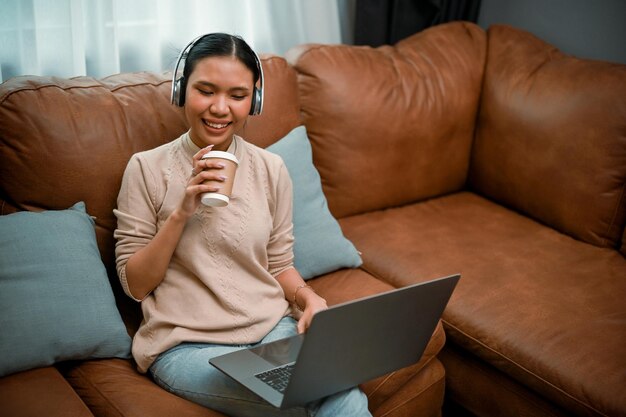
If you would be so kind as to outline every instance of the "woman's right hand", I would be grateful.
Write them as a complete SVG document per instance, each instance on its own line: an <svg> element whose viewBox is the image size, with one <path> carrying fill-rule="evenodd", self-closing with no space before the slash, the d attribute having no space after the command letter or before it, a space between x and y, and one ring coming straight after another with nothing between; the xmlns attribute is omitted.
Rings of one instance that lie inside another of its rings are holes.
<svg viewBox="0 0 626 417"><path fill-rule="evenodd" d="M219 185L203 184L208 180L215 181L219 184L223 179L220 169L225 167L214 159L202 159L202 156L211 151L212 146L208 146L195 154L192 159L192 170L191 175L186 184L184 196L179 205L168 218L150 242L131 256L126 263L126 277L130 292L137 300L142 300L160 284L165 275L172 255L175 250L187 220L195 213L199 206L202 193L219 191Z"/></svg>
<svg viewBox="0 0 626 417"><path fill-rule="evenodd" d="M221 188L214 182L222 182L226 179L219 171L225 167L219 160L213 159L201 159L204 155L212 150L213 145L209 145L196 153L192 159L192 168L191 175L187 183L184 196L178 208L179 214L186 218L191 217L196 211L200 204L201 194L208 192L217 192ZM213 181L209 184L205 184L206 181Z"/></svg>

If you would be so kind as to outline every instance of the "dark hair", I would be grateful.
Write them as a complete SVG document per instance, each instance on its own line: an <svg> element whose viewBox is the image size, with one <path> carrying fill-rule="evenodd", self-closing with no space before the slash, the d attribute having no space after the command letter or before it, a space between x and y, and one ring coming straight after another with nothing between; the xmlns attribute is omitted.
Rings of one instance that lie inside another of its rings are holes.
<svg viewBox="0 0 626 417"><path fill-rule="evenodd" d="M252 72L255 86L260 76L256 56L252 49L241 37L224 33L210 33L197 40L186 55L183 73L184 80L188 80L196 65L199 60L209 57L222 56L231 56L236 58L240 61Z"/></svg>

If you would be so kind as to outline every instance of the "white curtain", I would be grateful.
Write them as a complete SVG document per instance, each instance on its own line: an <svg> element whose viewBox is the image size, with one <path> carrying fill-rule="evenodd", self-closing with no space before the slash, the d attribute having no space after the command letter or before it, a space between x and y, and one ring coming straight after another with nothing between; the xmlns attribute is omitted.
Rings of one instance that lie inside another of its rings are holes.
<svg viewBox="0 0 626 417"><path fill-rule="evenodd" d="M259 53L284 54L290 47L303 43L341 43L340 15L346 14L343 0L58 0L0 0L0 81L18 75L39 75L68 77L86 75L98 78L121 72L138 71L163 71L173 69L178 53L190 40L203 33L221 31L241 35Z"/></svg>

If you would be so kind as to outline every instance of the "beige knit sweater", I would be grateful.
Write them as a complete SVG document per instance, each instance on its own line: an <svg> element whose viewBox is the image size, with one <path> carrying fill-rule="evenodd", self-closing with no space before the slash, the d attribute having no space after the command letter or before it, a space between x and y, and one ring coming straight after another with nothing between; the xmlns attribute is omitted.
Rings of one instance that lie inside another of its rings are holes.
<svg viewBox="0 0 626 417"><path fill-rule="evenodd" d="M292 188L288 173L280 157L236 137L231 147L240 162L229 206L216 208L201 206L193 217L188 220L163 280L157 288L141 301L143 321L133 340L132 352L140 370L145 373L159 354L185 341L227 344L244 344L258 341L269 332L280 319L292 311L275 276L293 265ZM192 168L192 156L199 150L186 133L176 140L152 150L133 155L125 171L115 214L118 220L116 253L118 274L124 290L130 296L125 273L125 265L130 256L148 243L181 200Z"/></svg>

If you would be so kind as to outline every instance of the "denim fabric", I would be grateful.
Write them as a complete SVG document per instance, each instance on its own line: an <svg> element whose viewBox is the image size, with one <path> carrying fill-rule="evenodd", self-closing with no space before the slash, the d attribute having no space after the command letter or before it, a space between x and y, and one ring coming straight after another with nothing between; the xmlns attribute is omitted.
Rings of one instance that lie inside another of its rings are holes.
<svg viewBox="0 0 626 417"><path fill-rule="evenodd" d="M253 345L236 346L216 345L201 343L183 343L161 354L150 368L150 372L157 384L170 392L211 409L221 412L230 416L261 417L284 416L311 417L352 416L357 417L372 416L368 410L367 398L357 387L328 397L310 404L306 408L298 407L285 410L277 409L209 364L210 358ZM265 343L297 334L296 321L289 317L285 317L275 327L260 343Z"/></svg>

